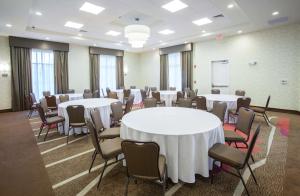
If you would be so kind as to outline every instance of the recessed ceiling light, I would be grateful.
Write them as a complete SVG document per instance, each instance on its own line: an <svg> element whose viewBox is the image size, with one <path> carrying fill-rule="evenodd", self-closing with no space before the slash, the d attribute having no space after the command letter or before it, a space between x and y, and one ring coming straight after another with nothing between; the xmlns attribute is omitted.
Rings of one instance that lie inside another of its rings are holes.
<svg viewBox="0 0 300 196"><path fill-rule="evenodd" d="M109 30L111 31L106 32L106 35L115 36L117 36L121 34L121 32L116 32L118 31Z"/></svg>
<svg viewBox="0 0 300 196"><path fill-rule="evenodd" d="M71 38L78 40L84 40L82 37L74 36Z"/></svg>
<svg viewBox="0 0 300 196"><path fill-rule="evenodd" d="M105 8L98 6L88 2L85 2L80 8L81 11L83 11L97 15L105 9Z"/></svg>
<svg viewBox="0 0 300 196"><path fill-rule="evenodd" d="M174 31L169 29L166 29L164 30L157 32L164 35L167 35L175 33Z"/></svg>
<svg viewBox="0 0 300 196"><path fill-rule="evenodd" d="M50 38L48 37L44 38L47 40L50 40Z"/></svg>
<svg viewBox="0 0 300 196"><path fill-rule="evenodd" d="M211 35L213 34L211 33L205 33L201 35L203 36L201 37L205 37Z"/></svg>
<svg viewBox="0 0 300 196"><path fill-rule="evenodd" d="M37 12L36 10L35 15L40 16L42 16L42 13L38 11Z"/></svg>
<svg viewBox="0 0 300 196"><path fill-rule="evenodd" d="M204 30L202 30L202 33L206 33L206 31Z"/></svg>
<svg viewBox="0 0 300 196"><path fill-rule="evenodd" d="M80 34L79 32L78 36L82 36L81 32Z"/></svg>
<svg viewBox="0 0 300 196"><path fill-rule="evenodd" d="M244 31L240 30L236 32L238 33L239 34L240 34Z"/></svg>
<svg viewBox="0 0 300 196"><path fill-rule="evenodd" d="M174 0L162 6L162 8L163 8L173 13L180 10L185 8L189 6L188 5L184 3L179 0Z"/></svg>
<svg viewBox="0 0 300 196"><path fill-rule="evenodd" d="M214 22L208 18L200 18L202 19L194 20L193 23L199 26L207 24Z"/></svg>
<svg viewBox="0 0 300 196"><path fill-rule="evenodd" d="M184 44L188 43L189 42L185 41Z"/></svg>
<svg viewBox="0 0 300 196"><path fill-rule="evenodd" d="M11 27L13 26L10 24L6 24L5 26L10 28Z"/></svg>
<svg viewBox="0 0 300 196"><path fill-rule="evenodd" d="M64 26L67 27L78 29L79 29L85 25L78 23L70 21L67 21Z"/></svg>
<svg viewBox="0 0 300 196"><path fill-rule="evenodd" d="M278 15L280 13L277 11L275 11L271 14L274 16Z"/></svg>
<svg viewBox="0 0 300 196"><path fill-rule="evenodd" d="M162 40L159 40L160 43L162 43Z"/></svg>
<svg viewBox="0 0 300 196"><path fill-rule="evenodd" d="M232 8L234 7L234 4L230 4L226 6L228 7L227 8L231 9Z"/></svg>
<svg viewBox="0 0 300 196"><path fill-rule="evenodd" d="M96 44L93 44L93 46L96 46Z"/></svg>

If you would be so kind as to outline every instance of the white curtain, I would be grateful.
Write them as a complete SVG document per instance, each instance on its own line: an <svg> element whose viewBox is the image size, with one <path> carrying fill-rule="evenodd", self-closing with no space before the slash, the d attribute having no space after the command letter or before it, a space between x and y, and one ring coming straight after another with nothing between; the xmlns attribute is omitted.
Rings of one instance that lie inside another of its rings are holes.
<svg viewBox="0 0 300 196"><path fill-rule="evenodd" d="M176 90L181 90L182 88L182 78L181 69L182 71L181 64L181 57L180 53L170 53L169 55L168 53L168 57L169 75L169 87L176 87Z"/></svg>
<svg viewBox="0 0 300 196"><path fill-rule="evenodd" d="M100 61L100 67L99 72L100 70L100 88L104 89L104 93L107 87L111 89L116 89L116 76L117 72L116 67L116 56L106 55L99 55Z"/></svg>
<svg viewBox="0 0 300 196"><path fill-rule="evenodd" d="M52 95L53 93L54 95L54 61L53 52L54 51L33 49L32 52L32 86L33 92L38 99L39 97L39 99L43 97L43 91L50 91Z"/></svg>

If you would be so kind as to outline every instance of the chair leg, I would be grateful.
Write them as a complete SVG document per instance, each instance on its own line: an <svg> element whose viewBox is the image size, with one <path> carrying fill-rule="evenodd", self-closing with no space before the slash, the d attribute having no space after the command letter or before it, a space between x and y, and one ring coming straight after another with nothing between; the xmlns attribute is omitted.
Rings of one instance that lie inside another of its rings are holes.
<svg viewBox="0 0 300 196"><path fill-rule="evenodd" d="M38 139L44 127L44 123L42 123L40 127L40 132L39 130Z"/></svg>
<svg viewBox="0 0 300 196"><path fill-rule="evenodd" d="M69 132L71 128L69 127L67 134L67 143L68 145L69 136Z"/></svg>
<svg viewBox="0 0 300 196"><path fill-rule="evenodd" d="M265 115L267 114L263 114L264 119L266 122L269 127L269 121L267 116Z"/></svg>
<svg viewBox="0 0 300 196"><path fill-rule="evenodd" d="M255 162L253 155L252 154L250 156L252 161L253 161L254 164Z"/></svg>
<svg viewBox="0 0 300 196"><path fill-rule="evenodd" d="M44 142L46 140L49 130L49 125L47 125L47 128L46 133L44 138Z"/></svg>
<svg viewBox="0 0 300 196"><path fill-rule="evenodd" d="M239 170L237 169L236 169L239 176L242 182L248 196L249 196L249 193L244 180Z"/></svg>
<svg viewBox="0 0 300 196"><path fill-rule="evenodd" d="M247 165L254 180L256 184L257 185L258 185L257 181L251 168L248 162Z"/></svg>
<svg viewBox="0 0 300 196"><path fill-rule="evenodd" d="M124 195L127 196L128 192L128 188L130 180L130 177L127 177L126 186L125 187L125 191Z"/></svg>
<svg viewBox="0 0 300 196"><path fill-rule="evenodd" d="M105 161L105 164L103 169L101 173L99 181L97 185L97 189L99 189L100 184L105 170L107 166L107 161Z"/></svg>
<svg viewBox="0 0 300 196"><path fill-rule="evenodd" d="M97 154L96 151L94 151L91 164L89 170L89 174L91 170L95 160Z"/></svg>
<svg viewBox="0 0 300 196"><path fill-rule="evenodd" d="M216 160L213 161L213 162L211 174L211 184L213 184L214 171L215 165Z"/></svg>

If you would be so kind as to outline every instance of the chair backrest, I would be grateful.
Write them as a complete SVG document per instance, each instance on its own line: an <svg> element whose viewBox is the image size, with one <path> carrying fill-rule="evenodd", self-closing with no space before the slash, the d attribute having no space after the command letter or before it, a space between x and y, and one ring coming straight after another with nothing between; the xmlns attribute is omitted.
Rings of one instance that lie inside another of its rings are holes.
<svg viewBox="0 0 300 196"><path fill-rule="evenodd" d="M157 87L150 87L150 90L153 92L157 91Z"/></svg>
<svg viewBox="0 0 300 196"><path fill-rule="evenodd" d="M196 94L195 91L191 90L189 90L187 96L188 97L192 99L195 99L196 98Z"/></svg>
<svg viewBox="0 0 300 196"><path fill-rule="evenodd" d="M48 108L46 99L44 98L42 98L40 102L40 106L43 108L44 112L44 113L48 112Z"/></svg>
<svg viewBox="0 0 300 196"><path fill-rule="evenodd" d="M236 129L244 133L245 133L249 138L251 129L255 116L255 112L253 110L246 108L241 107L238 112L237 124L236 125L235 129Z"/></svg>
<svg viewBox="0 0 300 196"><path fill-rule="evenodd" d="M68 114L69 120L69 124L76 123L85 123L85 119L84 114L85 109L83 105L68 105L66 109Z"/></svg>
<svg viewBox="0 0 300 196"><path fill-rule="evenodd" d="M43 95L44 97L49 96L51 95L50 91L43 91Z"/></svg>
<svg viewBox="0 0 300 196"><path fill-rule="evenodd" d="M158 91L152 91L152 97L156 99L158 101L160 101L160 92Z"/></svg>
<svg viewBox="0 0 300 196"><path fill-rule="evenodd" d="M169 87L169 90L174 91L176 91L176 87Z"/></svg>
<svg viewBox="0 0 300 196"><path fill-rule="evenodd" d="M128 98L129 97L131 93L131 89L124 89L123 92L123 96L124 98Z"/></svg>
<svg viewBox="0 0 300 196"><path fill-rule="evenodd" d="M196 97L198 93L198 89L195 89L196 90L194 90Z"/></svg>
<svg viewBox="0 0 300 196"><path fill-rule="evenodd" d="M86 99L93 98L93 94L91 92L89 93L85 93L83 94L83 98Z"/></svg>
<svg viewBox="0 0 300 196"><path fill-rule="evenodd" d="M243 90L236 90L235 93L235 95L240 96L245 96L245 91Z"/></svg>
<svg viewBox="0 0 300 196"><path fill-rule="evenodd" d="M184 107L191 108L192 106L192 99L190 98L180 98L178 101L178 106L180 107Z"/></svg>
<svg viewBox="0 0 300 196"><path fill-rule="evenodd" d="M47 122L46 119L44 110L40 104L36 104L38 105L36 106L41 120L44 124L45 123Z"/></svg>
<svg viewBox="0 0 300 196"><path fill-rule="evenodd" d="M74 94L75 92L75 90L73 89L69 89L65 92L68 94Z"/></svg>
<svg viewBox="0 0 300 196"><path fill-rule="evenodd" d="M157 105L157 100L154 98L146 98L144 101L144 108L149 108L158 106Z"/></svg>
<svg viewBox="0 0 300 196"><path fill-rule="evenodd" d="M212 89L211 92L211 94L220 94L220 89Z"/></svg>
<svg viewBox="0 0 300 196"><path fill-rule="evenodd" d="M179 91L177 91L177 100L178 102L180 98L184 98L184 94L186 93Z"/></svg>
<svg viewBox="0 0 300 196"><path fill-rule="evenodd" d="M146 91L142 89L140 89L141 96L142 98L142 102L144 102L144 101L147 97L147 91Z"/></svg>
<svg viewBox="0 0 300 196"><path fill-rule="evenodd" d="M256 141L258 137L260 131L260 127L261 125L259 124L253 136L249 146L248 149L243 165L243 167L247 164L254 148Z"/></svg>
<svg viewBox="0 0 300 196"><path fill-rule="evenodd" d="M130 86L130 89L136 89L136 86Z"/></svg>
<svg viewBox="0 0 300 196"><path fill-rule="evenodd" d="M69 101L69 95L59 95L60 104L61 103L68 101Z"/></svg>
<svg viewBox="0 0 300 196"><path fill-rule="evenodd" d="M111 91L107 94L108 96L109 97L107 98L118 99L117 93L115 92L111 92Z"/></svg>
<svg viewBox="0 0 300 196"><path fill-rule="evenodd" d="M111 105L112 115L115 121L118 121L122 119L123 115L122 103L120 102L113 102L115 103L111 103Z"/></svg>
<svg viewBox="0 0 300 196"><path fill-rule="evenodd" d="M90 89L84 89L84 93L92 93Z"/></svg>
<svg viewBox="0 0 300 196"><path fill-rule="evenodd" d="M126 162L127 170L127 175L139 178L144 178L153 180L158 179L162 180L162 176L160 176L159 167L159 156L160 148L158 144L154 142L140 142L128 140L124 140L121 144L122 150L123 151Z"/></svg>
<svg viewBox="0 0 300 196"><path fill-rule="evenodd" d="M104 130L104 126L102 121L100 113L98 109L94 109L96 110L92 110L90 113L92 121L97 132L102 132Z"/></svg>
<svg viewBox="0 0 300 196"><path fill-rule="evenodd" d="M265 110L266 112L268 109L271 96L269 95L266 103Z"/></svg>
<svg viewBox="0 0 300 196"><path fill-rule="evenodd" d="M134 95L130 95L126 103L125 108L124 114L125 114L129 113L132 109L134 101Z"/></svg>
<svg viewBox="0 0 300 196"><path fill-rule="evenodd" d="M100 98L100 94L99 90L96 90L94 91L92 96L94 97L92 98Z"/></svg>
<svg viewBox="0 0 300 196"><path fill-rule="evenodd" d="M226 102L221 102L215 101L213 102L213 106L212 113L215 114L224 124L224 119L227 107L227 106Z"/></svg>
<svg viewBox="0 0 300 196"><path fill-rule="evenodd" d="M110 88L106 87L106 91L107 95L108 96L111 91Z"/></svg>
<svg viewBox="0 0 300 196"><path fill-rule="evenodd" d="M102 151L100 146L97 132L94 126L91 121L92 120L87 119L87 126L89 130L91 137L93 145L96 151L103 157Z"/></svg>
<svg viewBox="0 0 300 196"><path fill-rule="evenodd" d="M206 99L207 98L203 96L199 96L195 98L196 102L196 108L198 109L207 111Z"/></svg>
<svg viewBox="0 0 300 196"><path fill-rule="evenodd" d="M32 103L36 103L36 101L37 103L36 98L34 93L30 93L30 98Z"/></svg>
<svg viewBox="0 0 300 196"><path fill-rule="evenodd" d="M238 112L241 107L248 108L249 108L251 102L251 98L249 97L239 97L237 100L237 107L236 111Z"/></svg>
<svg viewBox="0 0 300 196"><path fill-rule="evenodd" d="M45 97L47 104L48 107L50 108L50 107L54 108L55 107L56 108L57 107L56 100L56 96L52 95L54 96L47 96Z"/></svg>
<svg viewBox="0 0 300 196"><path fill-rule="evenodd" d="M144 89L147 93L149 91L149 87L147 86L146 85Z"/></svg>
<svg viewBox="0 0 300 196"><path fill-rule="evenodd" d="M186 92L186 93L191 90L189 87L185 87L187 88L184 88L184 92Z"/></svg>

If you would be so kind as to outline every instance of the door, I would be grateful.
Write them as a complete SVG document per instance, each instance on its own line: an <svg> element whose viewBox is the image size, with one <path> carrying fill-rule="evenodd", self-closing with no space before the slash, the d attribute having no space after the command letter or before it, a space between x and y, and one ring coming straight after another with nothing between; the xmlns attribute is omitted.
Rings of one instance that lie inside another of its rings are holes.
<svg viewBox="0 0 300 196"><path fill-rule="evenodd" d="M217 61L212 61L211 64L211 75L212 73L211 82L211 87L216 89L220 89L222 95L223 94L229 94L229 64L228 60L221 60Z"/></svg>

